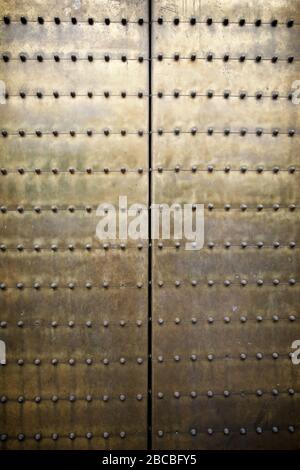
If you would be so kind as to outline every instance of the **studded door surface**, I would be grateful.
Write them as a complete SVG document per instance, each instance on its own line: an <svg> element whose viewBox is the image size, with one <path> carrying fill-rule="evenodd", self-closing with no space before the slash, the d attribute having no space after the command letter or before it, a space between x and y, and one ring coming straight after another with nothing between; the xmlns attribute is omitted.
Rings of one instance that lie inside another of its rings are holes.
<svg viewBox="0 0 300 470"><path fill-rule="evenodd" d="M299 113L298 109L300 18L300 1L276 0L151 0L0 0L0 211L0 449L143 449L152 445L153 449L257 449L299 448L299 424L300 365L292 364L292 343L300 338L298 303L299 299ZM119 196L127 196L128 204L204 204L204 247L186 251L186 239L135 240L97 238L100 203L108 215L112 205L119 206Z"/></svg>
<svg viewBox="0 0 300 470"><path fill-rule="evenodd" d="M119 195L128 196L128 204L135 202L147 204L148 196L148 61L147 1L73 0L1 0L0 4L1 60L0 71L1 87L5 87L0 107L1 148L1 254L0 339L6 344L6 365L0 365L1 383L0 431L2 449L138 449L147 447L147 298L148 255L147 244L138 240L112 243L96 238L96 228L99 221L96 211L99 204L118 204Z"/></svg>
<svg viewBox="0 0 300 470"><path fill-rule="evenodd" d="M281 0L222 0L158 0L153 2L152 46L153 104L153 201L160 203L201 203L205 205L205 245L200 251L187 251L183 242L164 240L156 242L153 251L153 448L158 449L214 449L299 448L299 405L300 369L290 361L291 343L300 338L299 319L299 211L299 111L291 93L300 76L299 59L299 42L300 2Z"/></svg>

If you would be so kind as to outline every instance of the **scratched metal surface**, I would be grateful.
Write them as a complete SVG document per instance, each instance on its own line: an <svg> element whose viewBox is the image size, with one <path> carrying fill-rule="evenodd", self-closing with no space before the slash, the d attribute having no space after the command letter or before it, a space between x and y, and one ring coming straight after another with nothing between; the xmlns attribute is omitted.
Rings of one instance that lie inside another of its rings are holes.
<svg viewBox="0 0 300 470"><path fill-rule="evenodd" d="M183 243L176 245L175 240L162 240L153 244L153 448L161 449L299 449L300 421L299 406L300 369L290 361L291 343L300 337L299 320L299 216L298 212L299 196L299 109L288 96L299 73L299 2L279 1L225 1L159 0L154 2L153 45L153 201L161 203L205 203L205 237L203 249L197 252L186 251ZM289 27L285 23L292 18L295 24ZM259 26L253 24L258 18L263 23ZM290 130L297 132L292 138L289 134ZM263 129L261 135L257 135L257 128ZM276 18L277 25L269 25ZM245 25L238 24L244 17Z"/></svg>
<svg viewBox="0 0 300 470"><path fill-rule="evenodd" d="M109 244L96 238L96 227L99 220L95 210L100 203L118 203L118 195L128 195L128 202L148 203L147 167L148 157L148 67L146 59L148 51L147 1L112 2L107 0L4 1L0 3L0 26L1 48L0 77L5 83L8 99L1 107L1 141L0 152L1 182L1 243L0 339L6 342L8 363L0 368L0 448L5 449L144 449L147 441L147 246L136 242ZM142 17L145 24L137 24ZM19 20L25 16L25 25ZM19 55L27 58L23 63Z"/></svg>

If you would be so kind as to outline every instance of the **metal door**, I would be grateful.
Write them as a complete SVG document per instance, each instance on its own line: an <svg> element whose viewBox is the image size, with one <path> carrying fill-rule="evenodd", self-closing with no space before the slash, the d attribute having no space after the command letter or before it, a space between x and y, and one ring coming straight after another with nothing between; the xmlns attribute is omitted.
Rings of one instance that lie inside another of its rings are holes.
<svg viewBox="0 0 300 470"><path fill-rule="evenodd" d="M273 1L158 0L154 2L153 22L153 199L160 203L204 203L205 245L200 251L186 251L183 243L159 240L153 251L153 443L155 449L299 448L299 401L300 369L290 361L291 343L299 337L299 252L297 246L299 234L299 159L297 153L299 142L299 112L291 94L299 75L299 2Z"/></svg>
<svg viewBox="0 0 300 470"><path fill-rule="evenodd" d="M135 241L110 243L96 238L97 206L103 203L117 204L119 195L126 195L129 202L147 203L148 125L148 50L147 1L111 2L107 0L63 1L25 1L1 1L1 78L6 88L6 102L1 105L1 300L1 340L6 342L7 364L1 367L1 447L8 449L100 449L145 448L147 440L147 242Z"/></svg>
<svg viewBox="0 0 300 470"><path fill-rule="evenodd" d="M146 449L264 449L299 448L299 424L300 365L295 364L292 344L300 338L298 303L299 297L299 114L298 107L300 0L264 0L201 0L62 0L0 0L0 100L0 195L0 338L7 351L0 369L0 448L5 449ZM186 239L99 239L96 230L99 219L98 204L119 206L119 196L127 196L128 202L149 206L148 223L154 219L154 204L204 204L204 247L186 251Z"/></svg>

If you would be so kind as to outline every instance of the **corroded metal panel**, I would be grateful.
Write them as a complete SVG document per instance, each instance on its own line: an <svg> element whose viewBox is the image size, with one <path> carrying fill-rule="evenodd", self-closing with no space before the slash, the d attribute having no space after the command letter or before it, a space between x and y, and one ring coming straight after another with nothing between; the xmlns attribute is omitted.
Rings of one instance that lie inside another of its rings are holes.
<svg viewBox="0 0 300 470"><path fill-rule="evenodd" d="M0 2L0 29L1 45L0 78L5 86L5 102L0 105L1 146L0 151L1 184L0 339L6 342L6 365L0 366L0 429L2 449L144 449L147 444L147 310L148 252L145 241L111 242L96 238L96 229L99 219L95 209L102 203L118 204L119 195L128 196L128 204L135 202L147 204L148 200L148 23L148 6L146 1L111 2L107 0L4 1Z"/></svg>
<svg viewBox="0 0 300 470"><path fill-rule="evenodd" d="M299 77L299 1L202 1L161 0L154 2L153 23L153 202L204 204L205 241L200 251L186 251L183 243L173 239L154 242L153 250L153 448L158 449L299 449L300 417L299 413L300 369L290 361L291 345L299 336L299 212L299 110L293 99L294 81Z"/></svg>

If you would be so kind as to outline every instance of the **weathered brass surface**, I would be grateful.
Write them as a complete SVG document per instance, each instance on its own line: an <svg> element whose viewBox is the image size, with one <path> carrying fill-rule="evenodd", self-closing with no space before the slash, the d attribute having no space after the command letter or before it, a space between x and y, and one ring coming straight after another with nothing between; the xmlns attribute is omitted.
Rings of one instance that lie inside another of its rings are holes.
<svg viewBox="0 0 300 470"><path fill-rule="evenodd" d="M153 449L299 449L300 435L300 367L291 363L292 342L300 339L299 318L299 111L297 86L300 75L300 0L151 0L49 0L0 0L0 78L5 86L5 103L0 105L0 340L6 341L7 363L0 366L0 449L144 449L151 445ZM120 195L126 195L129 202L147 206L154 203L204 204L204 247L199 251L185 251L185 240L141 240L99 240L96 235L99 203L118 204Z"/></svg>
<svg viewBox="0 0 300 470"><path fill-rule="evenodd" d="M153 47L153 168L153 201L160 203L203 203L205 207L205 246L199 251L186 251L183 242L177 248L174 240L162 240L154 244L153 255L153 448L158 449L260 449L299 448L299 400L300 370L289 358L292 342L299 337L299 255L296 247L299 239L299 156L299 110L289 96L299 75L299 2L277 1L175 1L159 0L154 2ZM291 28L285 24L291 18L295 23ZM263 22L259 27L253 24L258 18ZM275 19L279 22L274 27L269 23ZM288 63L288 56L293 56L295 61ZM245 25L239 25L240 18L245 19ZM296 131L292 138L289 134L290 130Z"/></svg>
<svg viewBox="0 0 300 470"><path fill-rule="evenodd" d="M96 212L98 205L104 203L118 204L119 195L128 196L128 203L148 203L148 64L137 59L148 55L147 1L110 2L106 0L86 1L24 1L0 1L1 78L5 84L9 99L1 106L0 129L9 133L6 138L1 136L0 167L6 170L1 176L1 244L0 263L2 288L0 292L1 327L0 339L6 342L7 364L0 369L1 379L0 433L2 449L145 449L147 444L148 260L148 250L145 242L129 241L123 245L96 239L96 228L100 219ZM2 60L3 54L11 57L9 63ZM10 16L10 24L5 24L3 16ZM21 24L20 16L27 18L27 24ZM22 54L28 58L24 63L19 59ZM44 24L38 24L37 17L43 18ZM137 23L140 17L146 22L142 25ZM109 26L104 23L105 17L110 19ZM121 24L122 17L126 19L127 25ZM36 60L42 54L43 61Z"/></svg>

